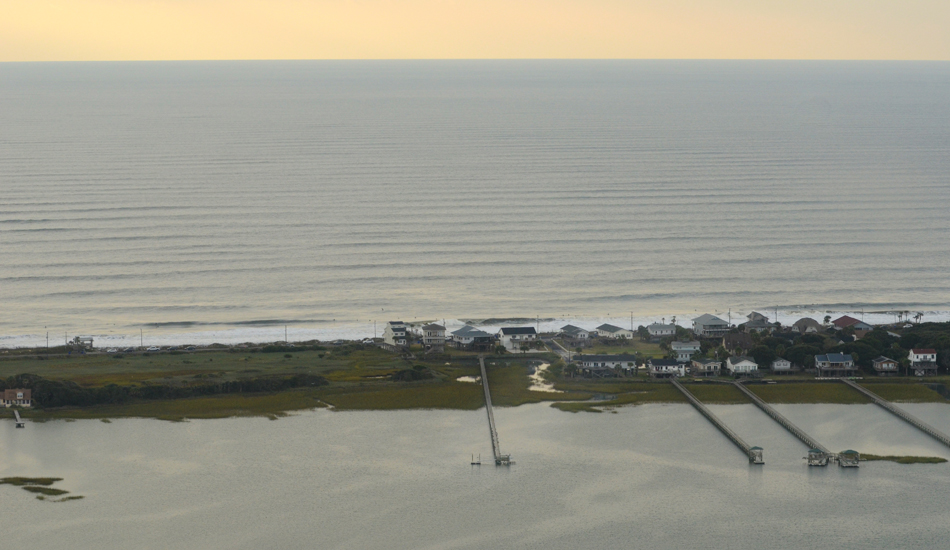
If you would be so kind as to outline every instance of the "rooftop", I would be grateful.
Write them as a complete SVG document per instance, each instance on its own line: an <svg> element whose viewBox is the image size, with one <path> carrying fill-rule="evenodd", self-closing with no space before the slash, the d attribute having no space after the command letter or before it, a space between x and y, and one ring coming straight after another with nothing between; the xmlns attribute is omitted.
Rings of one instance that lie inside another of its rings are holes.
<svg viewBox="0 0 950 550"><path fill-rule="evenodd" d="M535 327L504 327L499 331L504 335L526 335L530 334L533 335L537 334Z"/></svg>

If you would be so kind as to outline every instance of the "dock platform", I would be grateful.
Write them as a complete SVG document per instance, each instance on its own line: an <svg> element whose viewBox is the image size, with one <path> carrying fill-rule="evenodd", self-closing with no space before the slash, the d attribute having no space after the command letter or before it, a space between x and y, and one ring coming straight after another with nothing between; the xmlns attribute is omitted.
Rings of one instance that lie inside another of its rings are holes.
<svg viewBox="0 0 950 550"><path fill-rule="evenodd" d="M741 450L747 456L750 463L757 464L764 464L764 459L762 447L754 447L750 446L713 413L697 398L688 390L674 377L672 381L673 386L679 390L697 410Z"/></svg>
<svg viewBox="0 0 950 550"><path fill-rule="evenodd" d="M25 423L21 418L18 411L14 409L15 421L15 427L18 428L24 428L26 427Z"/></svg>

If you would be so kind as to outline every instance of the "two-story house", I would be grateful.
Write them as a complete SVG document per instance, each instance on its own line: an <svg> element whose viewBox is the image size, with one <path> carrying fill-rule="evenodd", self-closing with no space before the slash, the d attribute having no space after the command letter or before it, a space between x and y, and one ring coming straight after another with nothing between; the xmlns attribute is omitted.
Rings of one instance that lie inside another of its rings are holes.
<svg viewBox="0 0 950 550"><path fill-rule="evenodd" d="M389 321L384 329L382 337L384 342L392 346L401 347L407 346L411 336L408 325L401 321Z"/></svg>
<svg viewBox="0 0 950 550"><path fill-rule="evenodd" d="M654 378L664 378L683 377L686 373L686 365L673 359L649 359L647 362L647 370L650 376Z"/></svg>
<svg viewBox="0 0 950 550"><path fill-rule="evenodd" d="M536 341L538 337L535 327L505 327L500 329L498 336L501 344L508 350L519 350L522 343Z"/></svg>
<svg viewBox="0 0 950 550"><path fill-rule="evenodd" d="M451 337L449 341L450 345L459 349L475 351L488 351L492 349L496 341L495 336L470 325L466 325L461 328L451 333Z"/></svg>
<svg viewBox="0 0 950 550"><path fill-rule="evenodd" d="M899 370L899 365L897 361L883 356L880 356L872 361L872 366L875 372L880 376L890 376L898 374Z"/></svg>
<svg viewBox="0 0 950 550"><path fill-rule="evenodd" d="M933 349L924 349L916 348L910 350L908 357L910 365L910 370L917 376L937 375L937 352Z"/></svg>
<svg viewBox="0 0 950 550"><path fill-rule="evenodd" d="M8 408L11 407L32 407L31 394L31 390L27 389L5 389L0 395L0 405Z"/></svg>
<svg viewBox="0 0 950 550"><path fill-rule="evenodd" d="M734 376L751 376L758 372L758 365L752 358L745 356L731 356L727 359L725 367L727 371Z"/></svg>
<svg viewBox="0 0 950 550"><path fill-rule="evenodd" d="M823 377L832 377L853 376L856 372L856 368L854 364L853 358L850 354L832 353L815 356L815 365L819 375Z"/></svg>
<svg viewBox="0 0 950 550"><path fill-rule="evenodd" d="M686 342L675 341L670 344L672 354L677 361L686 363L690 361L693 355L697 353L701 350L701 346L700 342L695 340Z"/></svg>
<svg viewBox="0 0 950 550"><path fill-rule="evenodd" d="M729 323L711 314L705 314L701 316L693 319L693 331L696 336L703 338L720 338L730 331Z"/></svg>

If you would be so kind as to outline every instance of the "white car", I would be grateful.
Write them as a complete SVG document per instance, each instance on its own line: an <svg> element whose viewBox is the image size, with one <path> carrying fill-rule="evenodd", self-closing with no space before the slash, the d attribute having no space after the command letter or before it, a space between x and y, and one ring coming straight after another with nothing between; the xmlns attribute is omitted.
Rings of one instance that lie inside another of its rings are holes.
<svg viewBox="0 0 950 550"><path fill-rule="evenodd" d="M156 351L161 351L161 348L153 346L154 347L150 347L145 350L151 352Z"/></svg>
<svg viewBox="0 0 950 550"><path fill-rule="evenodd" d="M115 348L111 348L106 351L108 353L117 353L118 350Z"/></svg>

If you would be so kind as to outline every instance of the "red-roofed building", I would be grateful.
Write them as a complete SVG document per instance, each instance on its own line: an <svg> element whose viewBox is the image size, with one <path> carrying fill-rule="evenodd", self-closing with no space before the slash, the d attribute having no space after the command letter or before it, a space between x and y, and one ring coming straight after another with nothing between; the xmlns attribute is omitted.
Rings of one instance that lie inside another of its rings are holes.
<svg viewBox="0 0 950 550"><path fill-rule="evenodd" d="M31 407L31 390L27 389L8 389L0 393L0 405L7 407Z"/></svg>
<svg viewBox="0 0 950 550"><path fill-rule="evenodd" d="M920 349L916 348L911 350L908 357L910 364L910 368L916 376L937 375L937 353L935 349Z"/></svg>
<svg viewBox="0 0 950 550"><path fill-rule="evenodd" d="M846 315L839 318L832 322L835 327L840 330L845 328L852 327L856 330L870 330L873 328L862 321Z"/></svg>

